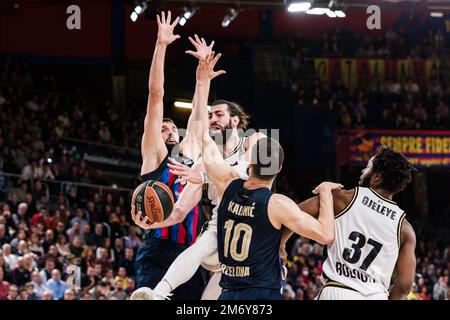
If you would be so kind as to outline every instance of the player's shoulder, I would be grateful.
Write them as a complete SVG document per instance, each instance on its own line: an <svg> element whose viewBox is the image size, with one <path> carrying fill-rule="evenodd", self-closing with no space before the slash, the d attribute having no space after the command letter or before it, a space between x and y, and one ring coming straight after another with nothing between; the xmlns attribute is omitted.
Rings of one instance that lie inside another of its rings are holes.
<svg viewBox="0 0 450 320"><path fill-rule="evenodd" d="M297 206L295 202L293 200L286 196L282 194L278 193L273 193L270 198L269 203L269 205L276 206L277 208L281 207L292 206Z"/></svg>
<svg viewBox="0 0 450 320"><path fill-rule="evenodd" d="M355 188L349 189L337 189L332 191L334 206L335 212L337 213L341 213L345 210L348 210L354 202L356 198L358 192L358 188L356 186Z"/></svg>
<svg viewBox="0 0 450 320"><path fill-rule="evenodd" d="M345 201L346 200L351 201L356 195L358 191L358 188L356 187L349 189L341 188L343 189L336 189L332 191L333 199L336 200L341 200Z"/></svg>

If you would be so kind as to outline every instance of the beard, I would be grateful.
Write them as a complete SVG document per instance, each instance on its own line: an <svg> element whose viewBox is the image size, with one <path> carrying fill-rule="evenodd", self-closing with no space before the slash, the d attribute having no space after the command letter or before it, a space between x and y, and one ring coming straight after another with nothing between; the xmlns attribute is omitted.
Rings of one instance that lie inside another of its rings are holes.
<svg viewBox="0 0 450 320"><path fill-rule="evenodd" d="M169 154L171 154L173 150L178 144L169 143L165 143Z"/></svg>
<svg viewBox="0 0 450 320"><path fill-rule="evenodd" d="M219 145L224 145L228 141L231 136L232 131L231 118L229 122L229 123L218 131L218 129L210 129L210 135L215 142Z"/></svg>

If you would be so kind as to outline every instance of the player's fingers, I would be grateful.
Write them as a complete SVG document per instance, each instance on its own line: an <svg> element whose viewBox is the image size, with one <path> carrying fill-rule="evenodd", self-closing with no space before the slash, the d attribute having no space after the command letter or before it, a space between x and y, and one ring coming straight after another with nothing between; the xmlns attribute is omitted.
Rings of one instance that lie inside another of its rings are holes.
<svg viewBox="0 0 450 320"><path fill-rule="evenodd" d="M173 28L177 25L180 19L180 17L177 17L171 25Z"/></svg>
<svg viewBox="0 0 450 320"><path fill-rule="evenodd" d="M197 48L197 44L193 38L192 37L188 37L189 40L194 46L195 47Z"/></svg>
<svg viewBox="0 0 450 320"><path fill-rule="evenodd" d="M175 159L176 158L169 157L169 161L173 164L178 165L184 165Z"/></svg>
<svg viewBox="0 0 450 320"><path fill-rule="evenodd" d="M185 172L177 170L169 170L172 174L180 177L184 177L185 176Z"/></svg>
<svg viewBox="0 0 450 320"><path fill-rule="evenodd" d="M134 222L137 224L139 224L140 220L141 220L142 212L140 211L138 211L137 216L136 214Z"/></svg>
<svg viewBox="0 0 450 320"><path fill-rule="evenodd" d="M162 18L162 23L165 24L166 22L165 13L163 10L161 14Z"/></svg>
<svg viewBox="0 0 450 320"><path fill-rule="evenodd" d="M217 56L216 55L212 62L212 65L215 66L215 65L220 58L221 57L221 53L218 53Z"/></svg>
<svg viewBox="0 0 450 320"><path fill-rule="evenodd" d="M209 46L210 49L212 49L215 43L214 39Z"/></svg>
<svg viewBox="0 0 450 320"><path fill-rule="evenodd" d="M176 40L180 38L180 35L174 35L174 39Z"/></svg>
<svg viewBox="0 0 450 320"><path fill-rule="evenodd" d="M171 12L169 9L166 22L169 24L170 24L171 20Z"/></svg>
<svg viewBox="0 0 450 320"><path fill-rule="evenodd" d="M161 22L160 15L157 15L157 23L159 27L161 24Z"/></svg>
<svg viewBox="0 0 450 320"><path fill-rule="evenodd" d="M204 46L207 46L207 44L204 38L202 36L201 41Z"/></svg>
<svg viewBox="0 0 450 320"><path fill-rule="evenodd" d="M209 53L206 57L206 60L205 58L206 63L210 64L214 56L215 52L213 51Z"/></svg>
<svg viewBox="0 0 450 320"><path fill-rule="evenodd" d="M201 41L197 34L194 35L194 36L197 44L201 44Z"/></svg>
<svg viewBox="0 0 450 320"><path fill-rule="evenodd" d="M213 78L214 78L223 74L226 74L226 71L222 70L220 70L218 71L213 73Z"/></svg>
<svg viewBox="0 0 450 320"><path fill-rule="evenodd" d="M199 58L198 54L195 52L188 50L189 51L185 51L185 53L193 56L197 58Z"/></svg>
<svg viewBox="0 0 450 320"><path fill-rule="evenodd" d="M187 169L182 165L177 164L173 164L167 163L168 167L171 169L181 171L187 171Z"/></svg>

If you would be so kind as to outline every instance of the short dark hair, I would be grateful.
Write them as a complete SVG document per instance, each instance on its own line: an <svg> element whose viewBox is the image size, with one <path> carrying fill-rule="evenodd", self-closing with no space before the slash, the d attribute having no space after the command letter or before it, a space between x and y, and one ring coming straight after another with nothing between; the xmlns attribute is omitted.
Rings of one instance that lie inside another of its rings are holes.
<svg viewBox="0 0 450 320"><path fill-rule="evenodd" d="M254 176L260 179L269 181L275 177L279 172L284 160L284 152L282 147L276 140L266 137L257 140L255 144L252 149L252 155L251 162L250 166L252 167Z"/></svg>
<svg viewBox="0 0 450 320"><path fill-rule="evenodd" d="M410 173L417 171L409 162L407 158L402 154L391 149L391 148L383 146L378 151L372 161L373 168L373 172L381 175L382 180L379 188L395 194L403 190L406 186L406 185L412 181L412 174Z"/></svg>
<svg viewBox="0 0 450 320"><path fill-rule="evenodd" d="M227 107L231 117L238 116L239 120L238 128L241 129L246 129L248 125L250 116L247 114L239 104L225 100L217 100L213 102L212 106L220 105L223 104L227 105Z"/></svg>
<svg viewBox="0 0 450 320"><path fill-rule="evenodd" d="M162 120L163 124L165 122L169 122L175 124L175 122L170 118L163 118L163 122Z"/></svg>

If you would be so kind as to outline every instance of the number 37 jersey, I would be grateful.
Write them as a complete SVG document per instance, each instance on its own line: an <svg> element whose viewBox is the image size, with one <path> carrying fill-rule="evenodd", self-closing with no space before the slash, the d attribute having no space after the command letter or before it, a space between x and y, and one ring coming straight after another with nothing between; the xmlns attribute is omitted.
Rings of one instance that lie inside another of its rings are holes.
<svg viewBox="0 0 450 320"><path fill-rule="evenodd" d="M335 216L335 239L332 245L324 247L323 278L329 281L334 281L357 291L365 295L369 295L377 293L388 293L391 278L398 256L399 250L401 225L405 215L395 202L383 197L370 188L357 187L351 202L344 210Z"/></svg>

